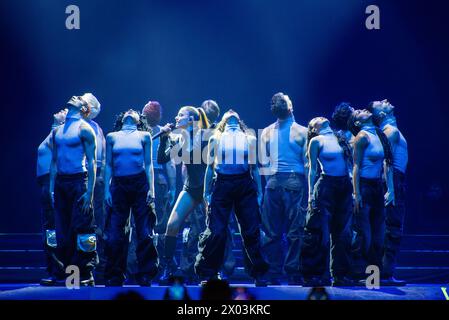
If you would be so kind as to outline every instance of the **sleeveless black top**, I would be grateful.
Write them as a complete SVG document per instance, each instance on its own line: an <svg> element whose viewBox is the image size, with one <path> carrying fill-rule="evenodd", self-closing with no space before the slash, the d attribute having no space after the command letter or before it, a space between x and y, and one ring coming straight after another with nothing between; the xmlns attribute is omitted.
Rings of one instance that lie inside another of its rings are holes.
<svg viewBox="0 0 449 320"><path fill-rule="evenodd" d="M204 188L204 178L207 165L202 157L203 151L208 146L208 141L201 141L201 150L197 150L198 146L196 148L193 142L193 134L190 142L193 147L191 151L186 155L183 154L184 151L182 147L178 152L178 156L182 159L189 159L188 163L184 162L187 172L186 178L184 185L189 188ZM169 162L171 158L171 149L180 143L180 139L171 139L170 136L165 135L160 138L161 139L158 148L157 157L157 161L162 164ZM203 131L197 133L202 139ZM194 154L196 155L194 159Z"/></svg>

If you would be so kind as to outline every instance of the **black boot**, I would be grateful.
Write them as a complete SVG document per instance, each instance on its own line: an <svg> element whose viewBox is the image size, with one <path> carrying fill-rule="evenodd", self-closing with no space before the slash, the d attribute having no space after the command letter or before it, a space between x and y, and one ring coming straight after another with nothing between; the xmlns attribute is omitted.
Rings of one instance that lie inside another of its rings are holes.
<svg viewBox="0 0 449 320"><path fill-rule="evenodd" d="M93 287L95 286L95 282L94 277L92 272L88 272L85 276L82 276L80 282L80 286Z"/></svg>
<svg viewBox="0 0 449 320"><path fill-rule="evenodd" d="M58 279L57 277L53 276L49 276L49 277L41 279L40 281L40 285L43 286L56 286L60 283L59 282L62 282L62 280L58 282Z"/></svg>
<svg viewBox="0 0 449 320"><path fill-rule="evenodd" d="M59 275L50 275L49 277L43 278L40 281L40 285L43 286L65 286L65 278L63 275L57 274Z"/></svg>
<svg viewBox="0 0 449 320"><path fill-rule="evenodd" d="M161 260L161 263L163 267L162 274L159 280L159 285L170 285L173 280L175 266L174 265L173 259L176 249L177 237L173 236L169 236L165 236L164 250L164 254Z"/></svg>

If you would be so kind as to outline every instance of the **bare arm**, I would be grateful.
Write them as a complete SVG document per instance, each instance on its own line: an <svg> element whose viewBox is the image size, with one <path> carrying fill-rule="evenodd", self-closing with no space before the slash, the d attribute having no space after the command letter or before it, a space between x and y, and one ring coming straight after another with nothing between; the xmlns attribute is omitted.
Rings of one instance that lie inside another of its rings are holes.
<svg viewBox="0 0 449 320"><path fill-rule="evenodd" d="M263 205L262 204L263 194L261 179L259 169L257 165L257 141L255 137L250 136L248 137L249 151L249 165L252 175L253 178L256 183L257 188L258 202L259 206Z"/></svg>
<svg viewBox="0 0 449 320"><path fill-rule="evenodd" d="M359 133L356 137L354 141L354 156L353 179L353 184L356 210L359 210L362 206L362 200L360 190L360 170L365 150L369 143L368 137L363 133Z"/></svg>
<svg viewBox="0 0 449 320"><path fill-rule="evenodd" d="M268 127L263 130L261 136L259 147L260 162L262 169L262 170L266 170L268 171L263 174L267 175L269 173L271 162L270 164L269 146L268 148L269 140L269 134L271 129Z"/></svg>
<svg viewBox="0 0 449 320"><path fill-rule="evenodd" d="M386 206L390 204L395 204L394 198L395 194L394 191L393 170L392 166L388 165L386 161L384 161L384 178L386 182L387 188L387 192L385 195L385 204ZM392 127L388 127L384 132L388 139L393 150L396 145L399 141L400 137L399 132L396 128Z"/></svg>
<svg viewBox="0 0 449 320"><path fill-rule="evenodd" d="M86 214L92 203L93 197L93 193L96 177L96 141L95 134L92 128L88 125L80 125L80 136L86 156L86 160L88 172L88 180L86 193L81 197L82 203L82 209Z"/></svg>
<svg viewBox="0 0 449 320"><path fill-rule="evenodd" d="M213 135L209 140L208 147L207 167L205 172L204 191L204 195L203 195L207 206L209 206L210 202L214 172L215 168L215 155L216 141Z"/></svg>
<svg viewBox="0 0 449 320"><path fill-rule="evenodd" d="M146 133L141 133L143 134L144 156L145 167L145 171L149 186L149 189L147 199L147 203L151 202L155 195L154 192L154 173L152 159L152 143L151 136L149 133L145 132Z"/></svg>
<svg viewBox="0 0 449 320"><path fill-rule="evenodd" d="M386 182L387 187L387 191L385 195L384 194L385 206L391 204L395 205L394 197L395 197L394 189L393 170L392 166L388 165L386 161L384 161L384 178Z"/></svg>
<svg viewBox="0 0 449 320"><path fill-rule="evenodd" d="M100 132L101 141L97 142L102 144L102 152L101 156L103 160L102 166L104 166L105 159L106 153L106 142L105 137L101 128L99 126L98 128ZM104 172L103 175L104 177Z"/></svg>
<svg viewBox="0 0 449 320"><path fill-rule="evenodd" d="M113 162L112 156L113 138L111 134L109 134L106 139L106 151L105 168L104 173L105 195L105 199L106 203L110 206L112 206L112 200L110 192L110 182L112 175L112 160Z"/></svg>
<svg viewBox="0 0 449 320"><path fill-rule="evenodd" d="M309 160L307 154L308 153L307 146L307 131L304 127L304 129L300 130L300 138L299 142L302 148L303 152L301 156L303 157L304 169L304 174L306 178L307 179L308 179L309 173Z"/></svg>
<svg viewBox="0 0 449 320"><path fill-rule="evenodd" d="M54 189L57 170L57 150L55 142L55 136L57 128L53 129L53 130L51 134L50 143L50 147L52 151L52 155L50 167L50 173L49 190L53 205L54 205Z"/></svg>
<svg viewBox="0 0 449 320"><path fill-rule="evenodd" d="M308 150L308 161L309 165L308 176L308 186L309 194L308 198L309 204L311 204L313 200L314 184L316 175L317 161L320 150L320 142L318 138L313 138L310 142Z"/></svg>
<svg viewBox="0 0 449 320"><path fill-rule="evenodd" d="M259 169L257 165L250 165L251 170L253 178L256 183L258 196L262 198L263 194L261 179ZM261 203L258 204L261 205Z"/></svg>
<svg viewBox="0 0 449 320"><path fill-rule="evenodd" d="M299 156L303 160L304 168L304 175L306 179L308 179L309 163L309 161L307 153L308 153L307 140L308 133L306 128L296 123L294 123L291 128L291 132L295 135L293 137L295 141L302 150L302 152Z"/></svg>

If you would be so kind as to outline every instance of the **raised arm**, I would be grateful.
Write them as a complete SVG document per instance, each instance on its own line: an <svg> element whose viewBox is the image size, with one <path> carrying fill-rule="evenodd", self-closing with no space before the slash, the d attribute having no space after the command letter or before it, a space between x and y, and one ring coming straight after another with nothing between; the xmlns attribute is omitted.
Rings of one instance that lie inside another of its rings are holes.
<svg viewBox="0 0 449 320"><path fill-rule="evenodd" d="M113 138L112 134L108 134L106 138L106 152L104 176L105 196L105 200L107 204L111 207L112 207L112 199L110 191L110 183L112 175L112 160L113 162L112 156Z"/></svg>
<svg viewBox="0 0 449 320"><path fill-rule="evenodd" d="M93 198L93 193L96 177L96 143L95 132L88 124L80 126L80 137L82 142L86 157L87 168L88 172L88 178L87 189L84 195L79 199L82 203L82 212L87 213L92 204Z"/></svg>
<svg viewBox="0 0 449 320"><path fill-rule="evenodd" d="M356 137L354 141L354 155L353 178L353 187L354 191L355 209L359 210L363 205L362 199L360 191L360 170L365 150L369 143L369 139L365 134L361 132Z"/></svg>

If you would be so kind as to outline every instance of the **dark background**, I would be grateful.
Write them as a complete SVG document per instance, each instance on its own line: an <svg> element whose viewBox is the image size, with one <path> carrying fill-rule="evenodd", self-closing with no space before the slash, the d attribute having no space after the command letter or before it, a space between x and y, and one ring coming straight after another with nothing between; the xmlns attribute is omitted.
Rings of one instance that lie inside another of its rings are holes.
<svg viewBox="0 0 449 320"><path fill-rule="evenodd" d="M268 108L271 95L280 90L290 95L294 105L296 120L304 125L313 117L319 115L330 116L332 110L339 101L351 101L355 107L365 106L370 100L388 98L395 106L400 128L408 140L410 156L408 176L409 193L406 233L449 233L448 199L448 136L449 40L449 6L446 1L304 0L289 1L237 0L180 1L30 0L0 0L0 32L1 160L0 232L38 232L40 228L39 193L35 178L36 148L49 132L53 113L63 107L70 96L92 91L102 103L102 112L97 119L106 132L110 131L115 114L130 107L140 109L149 100L159 100L165 109L163 122L170 122L181 105L198 105L206 98L216 99L223 110L233 107L252 128L262 128L274 121ZM365 28L365 8L371 4L379 5L381 15L381 30L370 31ZM65 29L65 7L71 4L79 5L81 15L81 30Z"/></svg>

